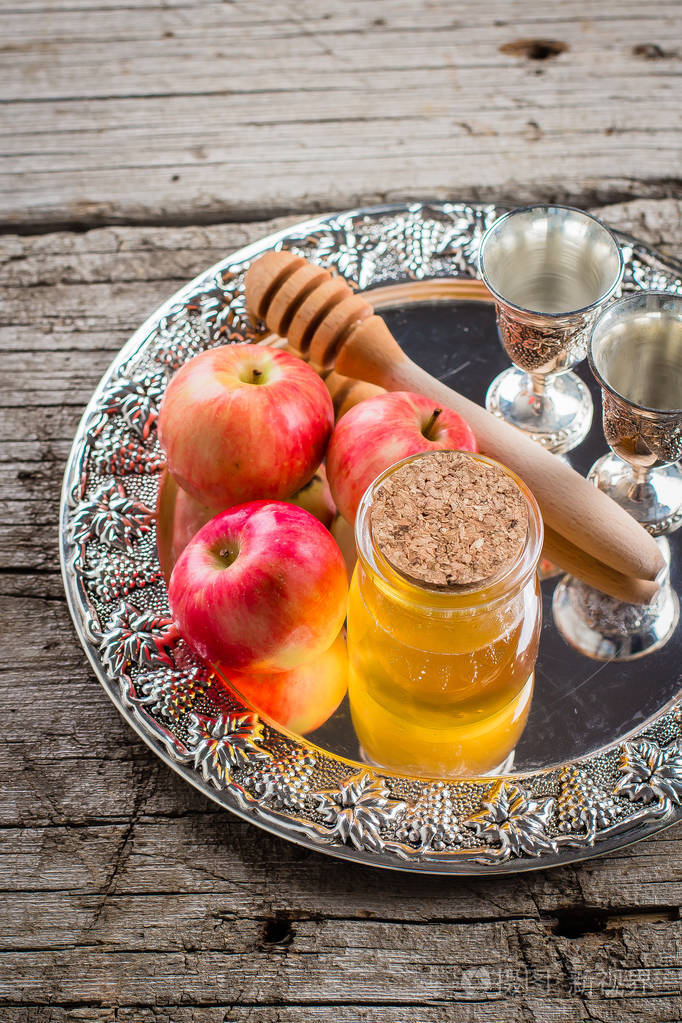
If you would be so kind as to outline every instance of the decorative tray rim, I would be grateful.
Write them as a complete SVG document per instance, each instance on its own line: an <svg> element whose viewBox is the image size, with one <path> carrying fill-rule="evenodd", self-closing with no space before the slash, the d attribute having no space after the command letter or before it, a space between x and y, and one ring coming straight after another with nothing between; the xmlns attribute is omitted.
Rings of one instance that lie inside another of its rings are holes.
<svg viewBox="0 0 682 1023"><path fill-rule="evenodd" d="M225 257L182 287L142 323L109 366L83 413L65 469L60 512L60 557L68 606L81 643L100 683L120 712L156 754L198 790L242 818L301 845L339 857L383 867L441 874L498 874L554 866L594 856L639 840L682 819L682 694L615 743L557 766L478 779L417 779L362 766L264 722L236 697L215 703L210 672L191 653L172 628L160 574L153 571L155 545L152 500L161 470L154 426L159 401L179 347L184 358L212 344L259 338L243 308L243 275L251 260L267 249L286 246L333 268L362 291L400 280L477 277L475 257L483 231L508 205L431 200L359 208L311 218L280 230ZM627 289L652 288L682 293L682 264L615 230L625 256Z"/></svg>

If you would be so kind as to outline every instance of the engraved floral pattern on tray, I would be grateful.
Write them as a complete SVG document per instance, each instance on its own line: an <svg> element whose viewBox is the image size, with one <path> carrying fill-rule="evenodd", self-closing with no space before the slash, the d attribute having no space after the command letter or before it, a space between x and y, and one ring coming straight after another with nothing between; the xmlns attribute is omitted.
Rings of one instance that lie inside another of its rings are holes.
<svg viewBox="0 0 682 1023"><path fill-rule="evenodd" d="M355 287L366 288L393 281L476 276L478 247L485 229L505 210L488 205L432 202L346 212L293 228L232 256L186 286L136 333L109 370L88 406L74 443L65 478L62 507L62 557L67 595L80 638L106 691L148 744L194 784L233 811L284 837L370 863L441 872L475 872L522 869L574 859L639 837L682 815L682 711L672 708L622 745L563 767L517 777L443 782L402 777L358 766L261 722L189 649L172 623L157 557L154 515L163 459L156 437L157 412L169 375L195 353L218 344L258 340L263 332L248 321L244 306L244 274L253 258L269 248L291 248L343 275ZM643 245L620 235L625 257L624 290L651 287L682 293L681 276Z"/></svg>

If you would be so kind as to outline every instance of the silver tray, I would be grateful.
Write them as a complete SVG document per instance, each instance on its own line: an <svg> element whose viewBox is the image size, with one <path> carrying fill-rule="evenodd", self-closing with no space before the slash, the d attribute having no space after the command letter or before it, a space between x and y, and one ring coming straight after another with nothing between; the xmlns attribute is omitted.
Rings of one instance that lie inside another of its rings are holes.
<svg viewBox="0 0 682 1023"><path fill-rule="evenodd" d="M411 357L480 403L491 378L507 364L496 334L493 306L477 298L475 261L482 232L504 209L497 206L433 201L360 209L309 221L269 237L222 260L179 291L139 328L111 365L85 410L66 468L61 507L61 557L65 589L78 636L103 687L121 713L157 755L203 793L245 819L280 836L329 854L378 866L433 873L486 874L538 869L598 855L649 835L682 818L682 628L661 651L624 665L588 660L563 642L553 625L550 603L555 579L543 582L545 616L531 717L517 751L513 773L463 781L406 777L367 767L361 762L346 703L317 733L302 739L265 720L219 685L173 629L156 551L154 513L163 461L154 430L158 409L169 375L196 352L221 343L264 339L244 314L244 272L257 255L270 248L291 248L345 276L358 289L373 290L383 315ZM621 233L625 264L624 290L651 288L682 293L682 267ZM598 412L589 438L570 458L582 472L605 449ZM675 588L682 587L682 530L671 537ZM597 390L583 369L599 410Z"/></svg>

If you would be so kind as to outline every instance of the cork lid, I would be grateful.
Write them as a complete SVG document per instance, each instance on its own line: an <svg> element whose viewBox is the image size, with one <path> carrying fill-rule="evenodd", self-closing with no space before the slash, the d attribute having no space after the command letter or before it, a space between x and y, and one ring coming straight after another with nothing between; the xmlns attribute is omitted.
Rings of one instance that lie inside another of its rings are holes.
<svg viewBox="0 0 682 1023"><path fill-rule="evenodd" d="M526 499L515 481L498 466L461 452L437 451L405 463L389 475L376 490L370 514L371 529L375 545L393 568L422 585L450 588L467 587L485 582L511 566L521 554L528 534L529 518Z"/></svg>

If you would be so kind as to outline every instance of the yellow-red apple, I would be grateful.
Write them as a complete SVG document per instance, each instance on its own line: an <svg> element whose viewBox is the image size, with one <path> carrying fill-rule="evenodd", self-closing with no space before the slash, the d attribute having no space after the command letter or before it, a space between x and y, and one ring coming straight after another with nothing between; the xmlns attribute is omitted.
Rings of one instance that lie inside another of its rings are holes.
<svg viewBox="0 0 682 1023"><path fill-rule="evenodd" d="M325 527L330 528L336 512L336 508L331 495L324 465L320 465L308 483L286 500L308 511L318 519Z"/></svg>
<svg viewBox="0 0 682 1023"><path fill-rule="evenodd" d="M157 552L161 569L167 583L170 578L174 565L187 544L196 534L216 513L188 495L165 469L162 475L157 500L156 530Z"/></svg>
<svg viewBox="0 0 682 1023"><path fill-rule="evenodd" d="M337 513L330 528L330 532L336 541L343 555L349 580L351 579L357 559L357 554L355 542L354 529L341 515Z"/></svg>
<svg viewBox="0 0 682 1023"><path fill-rule="evenodd" d="M312 660L308 661L289 671L265 674L248 674L219 666L220 673L227 684L251 705L257 712L293 732L303 734L313 731L319 727L334 713L346 694L348 669L345 637L340 633L330 648Z"/></svg>
<svg viewBox="0 0 682 1023"><path fill-rule="evenodd" d="M182 635L203 659L246 672L272 672L289 670L327 650L339 632L346 614L347 578L343 556L331 535L311 513L285 502L258 501L231 508L210 520L185 547L172 572L168 593L171 612Z"/></svg>
<svg viewBox="0 0 682 1023"><path fill-rule="evenodd" d="M161 405L158 422L159 439L166 456L169 472L187 493L206 507L222 509L257 499L287 499L309 481L322 459L334 422L333 404L323 381L309 366L285 351L263 346L234 344L207 350L192 358L171 378Z"/></svg>
<svg viewBox="0 0 682 1023"><path fill-rule="evenodd" d="M394 463L408 456L429 450L477 450L473 433L464 419L450 409L438 406L431 400L411 392L387 392L367 399L350 409L336 425L327 449L326 470L333 499L340 513L349 523L353 523L358 506L365 491L378 475Z"/></svg>

